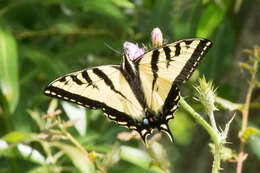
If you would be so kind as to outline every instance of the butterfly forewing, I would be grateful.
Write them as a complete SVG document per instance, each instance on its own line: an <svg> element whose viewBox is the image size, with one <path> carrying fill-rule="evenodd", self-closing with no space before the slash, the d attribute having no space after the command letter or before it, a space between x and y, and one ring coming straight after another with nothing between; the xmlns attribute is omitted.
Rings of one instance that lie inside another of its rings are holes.
<svg viewBox="0 0 260 173"><path fill-rule="evenodd" d="M139 73L142 83L150 84L144 86L146 93L147 102L148 106L155 110L160 111L165 103L166 99L170 92L171 87L174 85L178 87L184 82L189 79L193 72L196 68L202 58L207 52L211 45L211 43L209 40L196 38L194 39L189 39L183 40L166 45L162 48L156 49L145 54L137 62L139 69ZM172 98L173 101L176 98Z"/></svg>
<svg viewBox="0 0 260 173"><path fill-rule="evenodd" d="M128 126L129 124L120 121L136 121L141 119L142 109L138 103L135 96L131 90L127 82L121 74L119 66L112 66L109 65L105 66L101 66L80 71L69 74L61 77L57 79L48 85L45 90L46 95L58 98L78 104L87 107L94 109L101 109L107 114L109 118L121 124Z"/></svg>

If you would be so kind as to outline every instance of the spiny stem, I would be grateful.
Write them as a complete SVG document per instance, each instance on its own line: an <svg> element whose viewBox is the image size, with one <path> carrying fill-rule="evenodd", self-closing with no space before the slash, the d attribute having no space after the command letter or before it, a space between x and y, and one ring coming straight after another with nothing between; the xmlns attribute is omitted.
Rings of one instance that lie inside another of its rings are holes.
<svg viewBox="0 0 260 173"><path fill-rule="evenodd" d="M221 152L223 144L223 143L221 135L217 129L214 117L213 110L210 112L208 112L210 116L212 116L211 122L212 126L209 125L194 109L189 105L186 102L182 97L180 100L180 103L183 107L185 109L195 118L198 123L202 125L204 129L208 132L211 137L211 138L214 143L215 148L215 152L213 153L214 157L214 159L212 167L212 173L219 173L220 169L221 159Z"/></svg>
<svg viewBox="0 0 260 173"><path fill-rule="evenodd" d="M197 113L182 97L180 100L180 103L186 111L188 111L198 123L202 125L204 129L208 132L212 139L215 144L215 141L218 141L218 137L212 127Z"/></svg>
<svg viewBox="0 0 260 173"><path fill-rule="evenodd" d="M212 128L213 126L214 131L218 132L218 131L215 120L213 111L212 111L208 112L208 113L210 120Z"/></svg>
<svg viewBox="0 0 260 173"><path fill-rule="evenodd" d="M221 160L221 156L222 144L215 144L214 160L213 163L212 169L212 173L219 173Z"/></svg>

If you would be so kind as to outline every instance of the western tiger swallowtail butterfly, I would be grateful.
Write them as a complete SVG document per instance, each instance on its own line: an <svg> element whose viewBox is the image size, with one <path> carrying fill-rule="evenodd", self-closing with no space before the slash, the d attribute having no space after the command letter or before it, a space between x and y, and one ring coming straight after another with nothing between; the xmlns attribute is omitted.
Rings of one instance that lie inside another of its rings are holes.
<svg viewBox="0 0 260 173"><path fill-rule="evenodd" d="M118 124L132 130L136 130L140 135L145 143L147 142L147 136L151 134L152 130L156 128L160 131L165 132L173 143L173 136L168 125L168 121L174 118L174 113L178 106L178 102L180 98L180 87L185 81L189 79L201 60L206 54L213 43L207 39L197 38L179 40L147 52L135 60L131 60L125 52L123 55L121 65L106 65L89 68L62 76L58 78L49 84L44 91L45 95L68 101L93 109L101 109L109 119L113 120Z"/></svg>

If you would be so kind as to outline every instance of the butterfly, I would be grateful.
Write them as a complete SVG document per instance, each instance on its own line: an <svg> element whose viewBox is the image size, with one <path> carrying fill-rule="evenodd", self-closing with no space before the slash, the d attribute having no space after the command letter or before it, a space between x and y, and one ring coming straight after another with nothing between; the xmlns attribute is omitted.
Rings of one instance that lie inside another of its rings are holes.
<svg viewBox="0 0 260 173"><path fill-rule="evenodd" d="M61 76L49 84L44 91L45 95L71 102L93 109L101 109L108 118L114 121L119 125L138 132L146 144L147 142L147 136L150 135L155 128L167 134L172 142L174 141L173 136L168 125L168 121L174 118L174 113L178 107L178 103L180 99L180 87L184 82L188 80L202 59L206 54L212 45L211 41L201 38L194 38L190 39L185 39L161 46L145 53L137 59L133 60L124 52L120 65L105 65L89 68Z"/></svg>

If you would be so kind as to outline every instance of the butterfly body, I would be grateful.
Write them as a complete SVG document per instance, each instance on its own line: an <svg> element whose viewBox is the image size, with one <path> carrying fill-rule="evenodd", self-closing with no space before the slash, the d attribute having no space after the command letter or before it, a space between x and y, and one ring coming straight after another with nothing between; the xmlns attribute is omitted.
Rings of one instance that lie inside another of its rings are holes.
<svg viewBox="0 0 260 173"><path fill-rule="evenodd" d="M173 114L176 110L180 96L180 92L179 88L181 84L188 80L191 75L207 52L212 43L206 39L195 38L182 40L169 44L165 45L160 48L149 51L136 60L131 60L127 54L123 54L123 58L120 65L107 65L90 68L62 76L51 83L47 86L44 93L49 96L59 98L65 100L87 107L94 109L101 109L109 119L113 120L118 124L127 128L138 131L144 141L147 142L147 137L155 128L166 133L173 142L173 137L168 126L168 121L174 117Z"/></svg>

